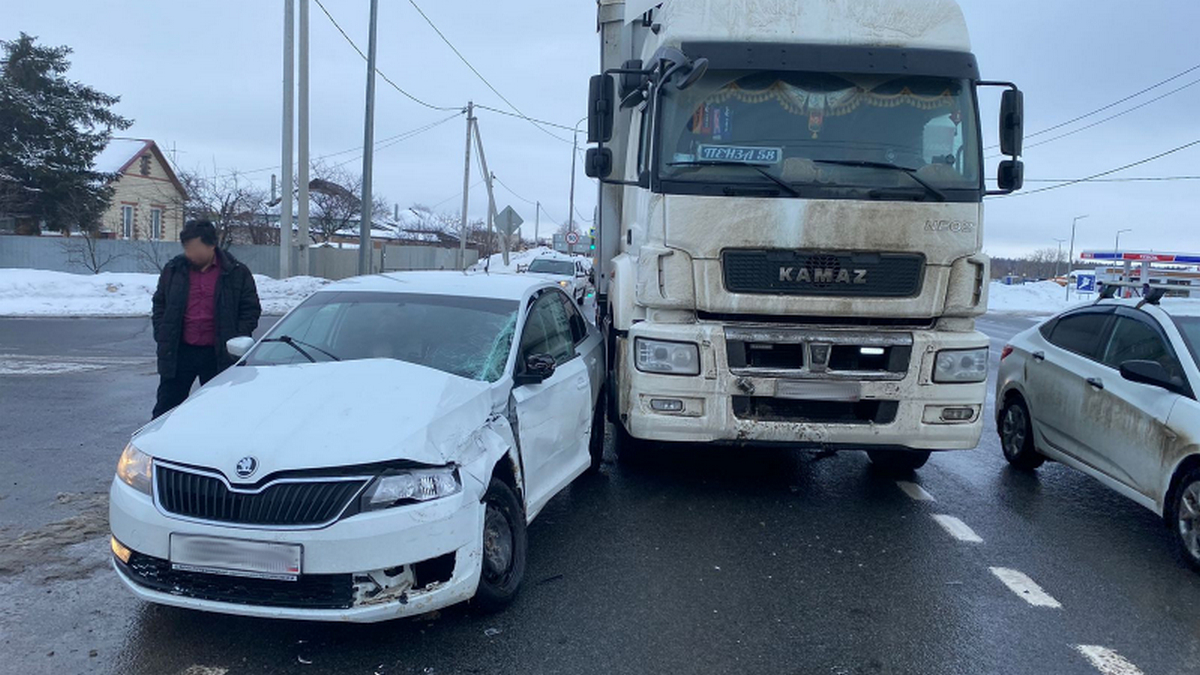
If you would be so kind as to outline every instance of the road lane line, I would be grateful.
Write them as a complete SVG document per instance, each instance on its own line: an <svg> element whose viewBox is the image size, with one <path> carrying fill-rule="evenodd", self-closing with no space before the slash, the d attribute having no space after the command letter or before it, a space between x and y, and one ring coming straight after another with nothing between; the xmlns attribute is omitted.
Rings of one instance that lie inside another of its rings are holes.
<svg viewBox="0 0 1200 675"><path fill-rule="evenodd" d="M953 516L941 514L936 514L932 516L938 524L952 536L961 541L971 543L983 543L983 539L976 534L972 529L959 519Z"/></svg>
<svg viewBox="0 0 1200 675"><path fill-rule="evenodd" d="M225 675L228 673L228 669L220 667L215 667L194 665L180 672L180 675Z"/></svg>
<svg viewBox="0 0 1200 675"><path fill-rule="evenodd" d="M1031 579L1023 573L1013 569L997 567L989 567L990 571L1013 592L1030 604L1034 606L1053 608L1062 608L1061 603L1047 593Z"/></svg>
<svg viewBox="0 0 1200 675"><path fill-rule="evenodd" d="M897 485L905 492L905 494L915 501L936 501L932 495L919 485L915 483L904 481L896 481Z"/></svg>
<svg viewBox="0 0 1200 675"><path fill-rule="evenodd" d="M1143 675L1141 670L1114 651L1101 646L1077 645L1075 649L1088 659L1095 668L1105 675Z"/></svg>

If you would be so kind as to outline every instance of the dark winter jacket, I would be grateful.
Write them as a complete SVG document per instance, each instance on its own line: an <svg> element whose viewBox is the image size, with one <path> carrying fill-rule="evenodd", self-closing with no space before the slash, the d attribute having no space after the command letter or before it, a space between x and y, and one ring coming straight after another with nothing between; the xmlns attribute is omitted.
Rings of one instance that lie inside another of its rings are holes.
<svg viewBox="0 0 1200 675"><path fill-rule="evenodd" d="M224 369L235 362L226 349L226 340L240 336L250 336L257 327L261 314L261 308L253 276L247 266L239 262L229 253L218 248L220 271L215 293L216 350L218 367ZM190 281L190 263L182 253L164 266L152 302L152 325L157 348L157 366L159 375L169 378L175 376L182 336L184 315L187 304Z"/></svg>

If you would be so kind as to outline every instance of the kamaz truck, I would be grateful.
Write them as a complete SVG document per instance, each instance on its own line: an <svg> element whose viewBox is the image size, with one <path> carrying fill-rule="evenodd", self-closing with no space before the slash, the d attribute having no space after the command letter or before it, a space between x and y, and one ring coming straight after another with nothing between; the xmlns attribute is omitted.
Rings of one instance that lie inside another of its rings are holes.
<svg viewBox="0 0 1200 675"><path fill-rule="evenodd" d="M975 330L975 319L986 311L990 261L982 253L984 196L1020 190L1023 99L1015 84L982 80L960 7L948 0L598 0L601 72L590 81L587 174L601 181L596 255L598 316L609 346L608 406L621 457L645 453L653 441L867 450L874 464L899 471L921 467L933 451L975 448L980 438L988 368L988 338ZM1000 87L1000 161L994 188L987 187L977 90Z"/></svg>

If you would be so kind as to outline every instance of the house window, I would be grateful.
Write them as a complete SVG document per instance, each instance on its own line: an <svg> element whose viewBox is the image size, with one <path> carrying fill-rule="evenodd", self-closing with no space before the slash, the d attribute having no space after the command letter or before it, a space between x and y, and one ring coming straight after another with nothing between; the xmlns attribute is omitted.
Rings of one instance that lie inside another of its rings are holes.
<svg viewBox="0 0 1200 675"><path fill-rule="evenodd" d="M150 213L151 227L151 238L154 240L162 240L162 210L157 208L153 208Z"/></svg>
<svg viewBox="0 0 1200 675"><path fill-rule="evenodd" d="M132 239L134 234L134 207L126 205L122 207L122 236L126 239Z"/></svg>

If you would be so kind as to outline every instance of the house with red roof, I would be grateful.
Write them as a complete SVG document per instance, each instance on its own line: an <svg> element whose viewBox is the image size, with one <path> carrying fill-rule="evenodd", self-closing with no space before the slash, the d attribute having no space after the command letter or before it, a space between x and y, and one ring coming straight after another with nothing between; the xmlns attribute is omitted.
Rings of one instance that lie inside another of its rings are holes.
<svg viewBox="0 0 1200 675"><path fill-rule="evenodd" d="M185 188L154 140L115 138L97 157L94 163L95 171L118 174L113 183L114 193L108 209L102 217L101 230L105 237L132 240L176 240L183 225L185 201L187 197Z"/></svg>

